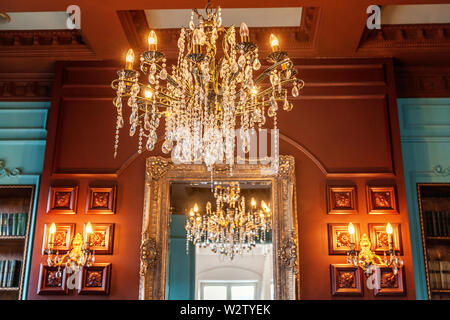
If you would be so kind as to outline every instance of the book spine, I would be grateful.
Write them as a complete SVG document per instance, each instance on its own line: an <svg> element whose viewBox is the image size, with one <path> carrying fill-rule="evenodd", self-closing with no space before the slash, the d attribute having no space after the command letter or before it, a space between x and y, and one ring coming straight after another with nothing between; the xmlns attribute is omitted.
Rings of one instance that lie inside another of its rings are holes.
<svg viewBox="0 0 450 320"><path fill-rule="evenodd" d="M10 269L8 274L7 285L9 287L13 287L13 283L14 277L16 266L16 260L12 260L10 264Z"/></svg>
<svg viewBox="0 0 450 320"><path fill-rule="evenodd" d="M450 261L445 261L445 263L446 269L445 267L446 273L446 285L447 289L450 289Z"/></svg>
<svg viewBox="0 0 450 320"><path fill-rule="evenodd" d="M27 213L23 213L23 222L22 235L25 235L26 231L27 221L28 215Z"/></svg>
<svg viewBox="0 0 450 320"><path fill-rule="evenodd" d="M450 230L449 232L450 226L450 220L449 213L450 212L446 211L444 213L444 220L445 232L445 236L449 236L450 234Z"/></svg>
<svg viewBox="0 0 450 320"><path fill-rule="evenodd" d="M4 267L5 262L6 261L2 260L0 262L0 287L2 287L2 282Z"/></svg>
<svg viewBox="0 0 450 320"><path fill-rule="evenodd" d="M3 236L3 220L4 214L2 213L0 213L0 236Z"/></svg>
<svg viewBox="0 0 450 320"><path fill-rule="evenodd" d="M440 274L441 289L448 289L447 285L446 272L447 274L446 265L446 261L439 261L440 270Z"/></svg>
<svg viewBox="0 0 450 320"><path fill-rule="evenodd" d="M433 232L433 236L436 236L437 234L437 225L436 212L433 211L432 214L432 218Z"/></svg>
<svg viewBox="0 0 450 320"><path fill-rule="evenodd" d="M13 214L13 215L12 219L13 217L12 230L12 234L13 236L17 236L18 235L17 232L17 214Z"/></svg>
<svg viewBox="0 0 450 320"><path fill-rule="evenodd" d="M22 228L23 220L23 216L22 214L18 214L18 230L17 235L21 236L22 234Z"/></svg>
<svg viewBox="0 0 450 320"><path fill-rule="evenodd" d="M6 287L7 285L7 278L10 266L10 260L6 260L2 276L2 287Z"/></svg>

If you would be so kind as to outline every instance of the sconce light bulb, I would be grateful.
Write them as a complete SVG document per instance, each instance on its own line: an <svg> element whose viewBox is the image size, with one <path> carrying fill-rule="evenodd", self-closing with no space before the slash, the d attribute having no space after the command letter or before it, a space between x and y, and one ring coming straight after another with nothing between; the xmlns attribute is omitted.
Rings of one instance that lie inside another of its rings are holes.
<svg viewBox="0 0 450 320"><path fill-rule="evenodd" d="M348 230L349 234L353 235L355 233L355 229L352 223L350 222L348 226Z"/></svg>
<svg viewBox="0 0 450 320"><path fill-rule="evenodd" d="M242 22L240 27L240 31L241 41L244 42L248 42L249 40L249 31L248 27L245 22Z"/></svg>
<svg viewBox="0 0 450 320"><path fill-rule="evenodd" d="M197 213L199 209L197 204L195 203L193 210L196 214Z"/></svg>
<svg viewBox="0 0 450 320"><path fill-rule="evenodd" d="M256 202L254 198L252 196L251 201L251 206L254 207L256 206Z"/></svg>
<svg viewBox="0 0 450 320"><path fill-rule="evenodd" d="M192 218L194 215L194 211L192 210L190 210L189 214Z"/></svg>
<svg viewBox="0 0 450 320"><path fill-rule="evenodd" d="M126 62L125 69L130 70L134 69L133 68L133 65L135 56L133 50L131 49L129 49L126 56Z"/></svg>
<svg viewBox="0 0 450 320"><path fill-rule="evenodd" d="M388 221L386 228L386 231L390 236L393 232L393 230L391 225Z"/></svg>
<svg viewBox="0 0 450 320"><path fill-rule="evenodd" d="M88 222L86 226L86 234L88 234L92 233L93 229L92 230L92 226L90 222Z"/></svg>
<svg viewBox="0 0 450 320"><path fill-rule="evenodd" d="M55 223L52 223L50 227L49 232L51 234L55 234L56 232L56 227Z"/></svg>
<svg viewBox="0 0 450 320"><path fill-rule="evenodd" d="M251 90L251 94L254 95L256 95L258 93L258 89L255 87L254 86Z"/></svg>
<svg viewBox="0 0 450 320"><path fill-rule="evenodd" d="M199 29L195 29L193 33L192 39L193 45L201 45L202 43L203 32Z"/></svg>

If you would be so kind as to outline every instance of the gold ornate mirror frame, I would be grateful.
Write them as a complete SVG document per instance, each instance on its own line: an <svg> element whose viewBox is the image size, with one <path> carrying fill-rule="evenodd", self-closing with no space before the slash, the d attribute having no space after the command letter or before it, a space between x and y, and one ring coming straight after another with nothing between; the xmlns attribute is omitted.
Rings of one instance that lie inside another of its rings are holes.
<svg viewBox="0 0 450 320"><path fill-rule="evenodd" d="M146 170L145 189L141 251L139 299L144 300L152 299L156 300L165 299L166 295L166 279L168 244L168 234L170 211L170 182L210 181L211 175L204 165L198 164L184 164L176 165L169 159L158 157L148 157L146 161ZM226 165L216 167L214 173L214 180L221 180L270 181L272 186L273 233L274 277L275 299L288 300L299 299L300 285L298 269L298 247L297 242L298 226L296 210L295 181L295 164L293 156L279 156L279 170L275 174L270 168L270 164L236 164L233 168L233 175L229 176L229 171Z"/></svg>

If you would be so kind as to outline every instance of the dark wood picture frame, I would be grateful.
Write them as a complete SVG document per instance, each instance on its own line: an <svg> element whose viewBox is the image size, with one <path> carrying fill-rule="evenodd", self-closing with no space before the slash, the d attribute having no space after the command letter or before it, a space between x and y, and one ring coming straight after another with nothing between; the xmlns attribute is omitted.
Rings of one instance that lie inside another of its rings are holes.
<svg viewBox="0 0 450 320"><path fill-rule="evenodd" d="M70 187L59 187L51 186L49 192L48 202L47 209L47 214L76 214L76 210L78 190L78 186Z"/></svg>
<svg viewBox="0 0 450 320"><path fill-rule="evenodd" d="M86 204L86 214L115 214L116 206L116 200L117 186L109 187L91 187L91 185L88 189L88 194Z"/></svg>
<svg viewBox="0 0 450 320"><path fill-rule="evenodd" d="M78 290L78 294L85 295L83 294L104 295L108 295L110 289L111 267L111 263L98 263L88 267L82 267L82 273L80 286Z"/></svg>
<svg viewBox="0 0 450 320"><path fill-rule="evenodd" d="M397 199L396 190L395 186L369 186L369 184L366 188L367 200L367 208L368 214L398 214Z"/></svg>
<svg viewBox="0 0 450 320"><path fill-rule="evenodd" d="M397 275L394 274L392 268L388 267L380 267L380 289L375 288L373 292L374 292L374 296L402 296L406 295L406 287L404 267L400 268L397 273Z"/></svg>
<svg viewBox="0 0 450 320"><path fill-rule="evenodd" d="M54 241L54 245L53 249L61 253L66 253L70 249L71 241L75 233L75 223L55 223L56 231ZM45 250L48 249L49 232L50 224L45 224L44 229L42 249L42 254L45 255ZM61 240L62 242L61 236L64 236L65 232L65 245L61 245Z"/></svg>
<svg viewBox="0 0 450 320"><path fill-rule="evenodd" d="M39 280L37 292L38 295L68 295L67 279L66 268L62 266L60 269L61 273L61 277L56 277L56 272L58 271L58 267L51 267L47 265L40 264Z"/></svg>
<svg viewBox="0 0 450 320"><path fill-rule="evenodd" d="M93 231L90 237L90 249L94 251L96 255L97 254L113 254L114 230L115 223L91 223ZM84 240L86 237L85 228L86 230L86 223L83 226L83 236Z"/></svg>
<svg viewBox="0 0 450 320"><path fill-rule="evenodd" d="M388 235L386 231L386 223L369 223L368 226L369 230L369 234L370 240L372 244L372 251L375 251L376 254L380 255L389 249L389 244ZM391 223L393 231L393 236L394 248L398 255L403 255L402 239L401 234L401 223Z"/></svg>
<svg viewBox="0 0 450 320"><path fill-rule="evenodd" d="M331 288L331 292L332 296L363 296L363 291L362 287L363 281L362 274L360 268L347 264L330 264Z"/></svg>
<svg viewBox="0 0 450 320"><path fill-rule="evenodd" d="M327 186L327 214L358 214L357 205L356 186Z"/></svg>
<svg viewBox="0 0 450 320"><path fill-rule="evenodd" d="M328 231L328 239L329 255L346 255L348 250L350 249L350 245L346 246L347 242L349 245L350 237L348 231L348 223L330 223L327 225ZM354 239L355 245L355 249L358 249L359 245L360 237L360 228L359 223L354 223L355 232Z"/></svg>

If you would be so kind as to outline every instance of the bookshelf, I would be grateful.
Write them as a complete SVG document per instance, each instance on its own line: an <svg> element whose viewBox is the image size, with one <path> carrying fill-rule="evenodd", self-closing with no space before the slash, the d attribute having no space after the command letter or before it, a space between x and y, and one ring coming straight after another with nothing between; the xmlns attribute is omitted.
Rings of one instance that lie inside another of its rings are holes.
<svg viewBox="0 0 450 320"><path fill-rule="evenodd" d="M429 300L450 300L450 184L429 184L418 184L417 186L423 244L425 262L427 287Z"/></svg>
<svg viewBox="0 0 450 320"><path fill-rule="evenodd" d="M0 185L0 300L16 300L21 298L24 282L24 272L27 262L28 240L35 187L32 185Z"/></svg>

